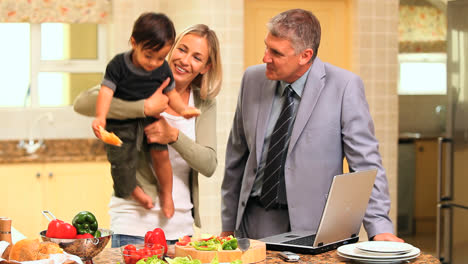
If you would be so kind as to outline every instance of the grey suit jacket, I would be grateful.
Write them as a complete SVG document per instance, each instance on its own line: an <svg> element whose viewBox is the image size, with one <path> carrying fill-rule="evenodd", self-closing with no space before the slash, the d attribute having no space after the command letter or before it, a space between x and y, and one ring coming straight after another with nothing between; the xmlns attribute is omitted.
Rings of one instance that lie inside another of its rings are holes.
<svg viewBox="0 0 468 264"><path fill-rule="evenodd" d="M324 62L316 58L307 79L292 132L285 167L285 178L291 230L317 230L333 176L342 173L343 160L346 156L351 172L374 168L379 169L364 220L364 225L369 237L382 233L393 233L393 226L388 214L390 207L387 179L381 163L381 157L378 150L378 143L374 135L374 127L365 96L363 82L357 75ZM277 81L268 80L265 75L265 64L249 67L244 74L232 129L229 138L226 153L225 175L222 185L222 217L223 231L234 231L239 227L254 181L264 141L264 137L277 83Z"/></svg>

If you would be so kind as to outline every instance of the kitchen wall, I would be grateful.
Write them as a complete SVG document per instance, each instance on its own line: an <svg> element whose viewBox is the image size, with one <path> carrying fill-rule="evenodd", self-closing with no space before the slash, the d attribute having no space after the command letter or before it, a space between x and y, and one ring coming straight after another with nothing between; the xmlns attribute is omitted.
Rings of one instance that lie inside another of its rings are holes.
<svg viewBox="0 0 468 264"><path fill-rule="evenodd" d="M398 133L398 97L397 93L398 69L398 9L399 1L395 0L359 0L353 2L355 9L354 13L353 50L352 70L363 78L366 90L366 95L375 124L376 135L380 143L380 152L382 156L383 164L386 169L392 206L390 216L396 226L397 192L397 161L398 155L397 151Z"/></svg>
<svg viewBox="0 0 468 264"><path fill-rule="evenodd" d="M445 119L447 99L447 95L399 95L399 133L419 133L423 135L428 135L432 136L441 135L445 132Z"/></svg>

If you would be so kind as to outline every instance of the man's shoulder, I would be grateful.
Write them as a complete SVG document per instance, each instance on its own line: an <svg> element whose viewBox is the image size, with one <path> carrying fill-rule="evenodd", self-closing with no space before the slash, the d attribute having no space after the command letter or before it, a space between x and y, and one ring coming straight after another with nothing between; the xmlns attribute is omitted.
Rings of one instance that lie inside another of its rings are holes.
<svg viewBox="0 0 468 264"><path fill-rule="evenodd" d="M259 74L265 75L266 68L266 64L259 64L257 65L249 66L245 71L244 75L261 75Z"/></svg>
<svg viewBox="0 0 468 264"><path fill-rule="evenodd" d="M329 75L336 75L346 77L344 78L358 77L358 75L348 70L329 63L327 62L321 62L325 71L326 74Z"/></svg>

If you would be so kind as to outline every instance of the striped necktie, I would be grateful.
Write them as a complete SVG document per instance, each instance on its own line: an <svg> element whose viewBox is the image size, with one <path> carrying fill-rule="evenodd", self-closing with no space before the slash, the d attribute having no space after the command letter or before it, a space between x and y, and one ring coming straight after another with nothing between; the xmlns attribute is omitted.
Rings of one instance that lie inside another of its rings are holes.
<svg viewBox="0 0 468 264"><path fill-rule="evenodd" d="M273 208L279 204L286 204L286 195L284 179L284 167L290 136L288 133L289 128L294 119L293 114L294 107L293 96L294 92L289 84L285 91L285 98L282 109L270 138L270 142L264 171L262 190L260 197L260 201L264 208L267 209Z"/></svg>

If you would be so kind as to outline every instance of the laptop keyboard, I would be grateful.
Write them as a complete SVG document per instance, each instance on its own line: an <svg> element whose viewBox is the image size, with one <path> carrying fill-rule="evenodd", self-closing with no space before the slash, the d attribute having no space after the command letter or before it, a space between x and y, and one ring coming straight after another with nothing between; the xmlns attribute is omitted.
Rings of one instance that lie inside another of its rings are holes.
<svg viewBox="0 0 468 264"><path fill-rule="evenodd" d="M312 235L308 236L302 237L295 239L284 242L284 244L299 245L303 245L312 246L314 242L316 235Z"/></svg>

